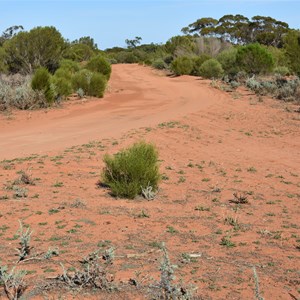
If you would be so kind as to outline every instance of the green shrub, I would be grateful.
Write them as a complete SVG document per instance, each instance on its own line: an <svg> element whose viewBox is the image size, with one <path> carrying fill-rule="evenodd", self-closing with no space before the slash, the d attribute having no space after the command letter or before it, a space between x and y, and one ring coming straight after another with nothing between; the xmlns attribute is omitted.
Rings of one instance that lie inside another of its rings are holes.
<svg viewBox="0 0 300 300"><path fill-rule="evenodd" d="M54 95L53 91L51 87L51 76L47 69L43 67L41 67L36 70L32 79L31 84L32 89L36 91L42 91L44 94L49 104L53 102L54 100Z"/></svg>
<svg viewBox="0 0 300 300"><path fill-rule="evenodd" d="M290 74L290 71L288 67L282 66L278 66L280 67L276 67L274 70L274 74L277 74L282 76L286 76Z"/></svg>
<svg viewBox="0 0 300 300"><path fill-rule="evenodd" d="M120 63L136 63L138 62L138 58L131 52L122 51L118 53L117 53L115 57L119 64Z"/></svg>
<svg viewBox="0 0 300 300"><path fill-rule="evenodd" d="M59 77L53 76L52 81L55 87L55 89L57 97L66 97L70 95L73 91L72 87L72 83L70 79L62 77Z"/></svg>
<svg viewBox="0 0 300 300"><path fill-rule="evenodd" d="M175 59L171 64L171 70L177 75L189 75L192 73L194 65L192 59L188 57L183 56Z"/></svg>
<svg viewBox="0 0 300 300"><path fill-rule="evenodd" d="M84 92L85 95L87 95L89 90L90 81L93 73L91 71L83 69L73 75L72 81L73 89L76 90L77 90L81 88Z"/></svg>
<svg viewBox="0 0 300 300"><path fill-rule="evenodd" d="M79 71L80 69L80 67L78 63L74 61L68 59L64 59L60 61L59 66L60 64L60 69L68 70L71 74L73 74Z"/></svg>
<svg viewBox="0 0 300 300"><path fill-rule="evenodd" d="M193 68L192 75L199 76L201 76L200 71L201 65L206 61L212 58L207 54L202 54L194 58L193 59Z"/></svg>
<svg viewBox="0 0 300 300"><path fill-rule="evenodd" d="M265 48L259 44L248 44L250 45L239 47L236 56L236 62L240 69L250 74L263 74L267 73L271 71L274 65L274 61L272 56L270 52Z"/></svg>
<svg viewBox="0 0 300 300"><path fill-rule="evenodd" d="M202 77L207 78L220 78L223 74L224 72L220 63L215 59L211 59L206 61L205 61L200 68L200 73Z"/></svg>
<svg viewBox="0 0 300 300"><path fill-rule="evenodd" d="M231 48L223 51L217 56L217 60L220 62L225 73L226 74L232 77L233 76L235 76L238 72L238 67L236 63L236 61L237 49L233 47Z"/></svg>
<svg viewBox="0 0 300 300"><path fill-rule="evenodd" d="M152 144L148 144L144 142L140 142L135 144L131 147L121 151L113 156L107 155L104 156L105 167L102 174L102 181L105 185L109 186L114 196L134 199L137 195L141 195L144 188L151 186L153 190L157 190L160 177L158 165L158 153L156 149Z"/></svg>
<svg viewBox="0 0 300 300"><path fill-rule="evenodd" d="M91 77L88 91L88 95L91 96L102 98L104 95L104 94L106 87L106 82L107 84L106 78L103 74L94 72Z"/></svg>
<svg viewBox="0 0 300 300"><path fill-rule="evenodd" d="M94 57L87 63L86 68L87 69L93 72L95 72L103 74L107 79L107 80L110 78L111 72L112 71L111 66L107 59L100 55Z"/></svg>
<svg viewBox="0 0 300 300"><path fill-rule="evenodd" d="M152 66L153 68L161 70L166 69L167 66L166 65L163 59L159 58L160 59L157 59L152 62Z"/></svg>

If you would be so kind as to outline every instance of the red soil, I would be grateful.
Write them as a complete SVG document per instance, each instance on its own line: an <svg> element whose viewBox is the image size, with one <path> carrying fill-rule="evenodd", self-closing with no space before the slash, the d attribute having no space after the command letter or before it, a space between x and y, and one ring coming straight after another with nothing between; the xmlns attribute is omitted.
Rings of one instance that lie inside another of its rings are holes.
<svg viewBox="0 0 300 300"><path fill-rule="evenodd" d="M138 65L114 65L109 92L104 99L71 102L59 109L29 112L15 112L12 116L0 115L0 192L0 258L3 265L13 266L17 259L15 255L19 239L14 238L20 219L33 229L31 255L47 251L49 246L58 246L61 252L59 256L49 260L29 260L18 264L18 268L32 271L26 277L29 287L25 293L31 299L41 299L60 294L56 287L42 291L37 286L61 273L60 262L69 267L75 265L84 256L101 246L105 249L111 245L116 248L116 263L111 267L116 282L127 282L138 270L143 275L158 277L161 252L157 246L165 241L172 263L178 266L175 272L177 278L198 288L196 294L204 299L255 299L253 265L259 277L261 295L266 299L297 299L299 295L299 256L300 238L299 211L300 189L300 118L292 106L270 99L258 102L256 96L241 90L234 95L212 88L207 81L187 76L171 78L159 72ZM159 150L161 162L160 171L165 174L156 199L152 201L115 199L110 196L107 190L96 185L103 165L102 158L105 153L113 153L141 139L155 143ZM144 291L126 288L127 293L98 294L88 291L75 294L63 292L65 299L143 299ZM28 190L28 197L14 199L14 191L9 189L21 169L35 179L35 185L17 185ZM231 201L235 192L247 195L249 203L237 205ZM220 244L223 237L228 237L236 247L227 247ZM192 260L185 254L200 254ZM0 290L0 299L5 299L4 292ZM84 205L76 205L78 198Z"/></svg>

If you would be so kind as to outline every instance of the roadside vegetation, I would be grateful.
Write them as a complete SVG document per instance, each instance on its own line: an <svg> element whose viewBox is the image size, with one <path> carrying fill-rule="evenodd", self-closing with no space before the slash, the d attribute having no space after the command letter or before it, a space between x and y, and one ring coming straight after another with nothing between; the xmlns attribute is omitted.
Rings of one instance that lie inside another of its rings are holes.
<svg viewBox="0 0 300 300"><path fill-rule="evenodd" d="M201 18L182 29L182 34L171 38L163 45L152 44L142 45L140 36L126 41L127 48L114 47L105 51L112 63L137 63L151 66L157 69L165 69L176 75L192 75L210 79L218 79L230 84L236 88L241 85L248 87L247 81L251 79L255 86L265 86L252 89L259 94L264 93L286 101L299 101L299 91L300 87L298 77L300 73L300 61L298 53L300 52L300 30L291 29L288 24L270 17L256 16L250 19L241 15L225 15L218 20L211 18ZM266 85L271 87L266 89Z"/></svg>
<svg viewBox="0 0 300 300"><path fill-rule="evenodd" d="M29 31L24 31L22 26L13 26L4 31L0 39L0 111L5 111L12 108L23 109L33 109L49 107L62 101L73 95L77 96L81 98L85 96L103 97L111 72L111 67L103 52L99 50L92 37L83 37L77 40L71 42L64 39L56 28L52 27L36 27Z"/></svg>
<svg viewBox="0 0 300 300"><path fill-rule="evenodd" d="M72 95L81 98L85 96L103 97L111 72L110 64L119 63L137 63L150 66L160 70L167 70L176 75L192 75L210 79L218 79L230 84L236 88L241 85L248 87L259 94L267 94L286 101L299 101L299 94L300 86L298 78L300 74L300 30L291 29L288 24L270 17L258 16L249 19L241 15L225 15L218 20L211 18L200 18L182 29L182 35L172 37L164 44L142 44L142 38L138 36L132 39L126 39L126 47L116 47L101 51L91 37L87 36L71 41L64 39L59 31L54 27L37 27L26 32L22 26L13 26L5 30L0 37L0 112L11 108L24 109L32 109L48 107L60 103ZM39 81L39 87L32 83L33 77L35 82Z"/></svg>

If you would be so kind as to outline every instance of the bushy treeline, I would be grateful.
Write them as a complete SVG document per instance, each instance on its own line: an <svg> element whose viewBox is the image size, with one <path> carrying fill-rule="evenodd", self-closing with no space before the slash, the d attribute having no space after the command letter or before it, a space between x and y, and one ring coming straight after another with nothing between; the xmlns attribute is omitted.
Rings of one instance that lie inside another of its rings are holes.
<svg viewBox="0 0 300 300"><path fill-rule="evenodd" d="M88 96L103 97L104 92L111 73L111 67L103 52L98 49L97 45L91 37L83 37L72 42L65 40L57 29L53 27L36 27L29 31L24 31L22 26L13 26L4 31L0 39L0 88L0 110L5 110L11 107L22 109L31 109L49 106L56 101L61 101L73 93L77 93L79 97Z"/></svg>
<svg viewBox="0 0 300 300"><path fill-rule="evenodd" d="M152 44L146 45L140 45L141 40L138 36L132 40L126 40L128 47L124 48L117 47L105 50L112 63L139 63L149 65L158 69L167 69L178 75L188 75L201 76L205 78L225 78L236 83L241 77L249 77L265 75L279 75L283 76L292 75L300 76L300 34L298 30L290 29L287 23L269 17L257 16L249 19L241 15L226 15L218 20L211 18L202 18L182 29L183 35L172 37L163 45Z"/></svg>

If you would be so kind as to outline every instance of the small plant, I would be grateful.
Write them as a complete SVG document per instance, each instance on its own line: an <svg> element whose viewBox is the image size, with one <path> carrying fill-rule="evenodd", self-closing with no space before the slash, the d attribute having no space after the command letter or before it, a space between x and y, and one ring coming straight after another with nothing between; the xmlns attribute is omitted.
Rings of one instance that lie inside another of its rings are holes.
<svg viewBox="0 0 300 300"><path fill-rule="evenodd" d="M19 262L25 259L30 253L31 248L30 245L30 241L31 235L33 231L32 232L29 226L26 230L25 230L22 222L19 220L20 227L17 233L20 237L20 248L16 249L19 253L19 258L18 262Z"/></svg>
<svg viewBox="0 0 300 300"><path fill-rule="evenodd" d="M8 299L11 300L15 300L20 299L25 290L26 290L27 286L24 280L25 274L26 276L26 271L20 270L22 271L16 271L14 267L10 272L8 272L8 268L5 266L0 266L0 285L3 285L5 293L6 293Z"/></svg>
<svg viewBox="0 0 300 300"><path fill-rule="evenodd" d="M225 246L228 248L232 248L237 246L236 245L233 241L232 243L230 236L224 236L221 240L220 245Z"/></svg>
<svg viewBox="0 0 300 300"><path fill-rule="evenodd" d="M143 188L144 187L140 187L142 188L142 194L145 199L150 200L154 200L155 197L157 193L157 191L153 191L153 190L152 186L148 185L150 184L148 183L147 187Z"/></svg>
<svg viewBox="0 0 300 300"><path fill-rule="evenodd" d="M237 204L245 204L249 203L248 198L245 194L241 194L235 193L233 195L234 197L235 198L230 201L234 203Z"/></svg>
<svg viewBox="0 0 300 300"><path fill-rule="evenodd" d="M174 283L175 276L174 275L174 266L172 266L168 255L167 250L164 244L162 244L163 257L160 268L160 281L152 285L150 285L151 295L154 299L169 300L175 299L178 300L187 300L192 298L192 292L190 288L185 287L178 285Z"/></svg>
<svg viewBox="0 0 300 300"><path fill-rule="evenodd" d="M76 93L77 93L78 96L81 100L83 98L85 94L83 89L81 88L79 88Z"/></svg>
<svg viewBox="0 0 300 300"><path fill-rule="evenodd" d="M81 261L80 262L81 268L79 269L75 268L69 273L61 263L63 274L56 277L56 281L57 280L65 284L71 288L88 288L99 289L103 290L110 291L114 289L113 283L113 277L107 272L107 268L112 262L112 260L106 260L106 263L100 264L99 250L90 254Z"/></svg>
<svg viewBox="0 0 300 300"><path fill-rule="evenodd" d="M158 154L156 148L152 144L148 144L144 142L140 142L135 144L131 147L121 151L113 156L107 155L104 156L105 167L102 174L102 183L110 187L113 195L119 197L123 197L131 199L135 198L138 195L142 195L142 190L150 186L153 187L151 191L156 192L160 178L158 167Z"/></svg>
<svg viewBox="0 0 300 300"><path fill-rule="evenodd" d="M45 254L44 254L43 258L45 259L49 259L53 257L54 256L58 256L59 254L59 249L57 248L49 248Z"/></svg>

